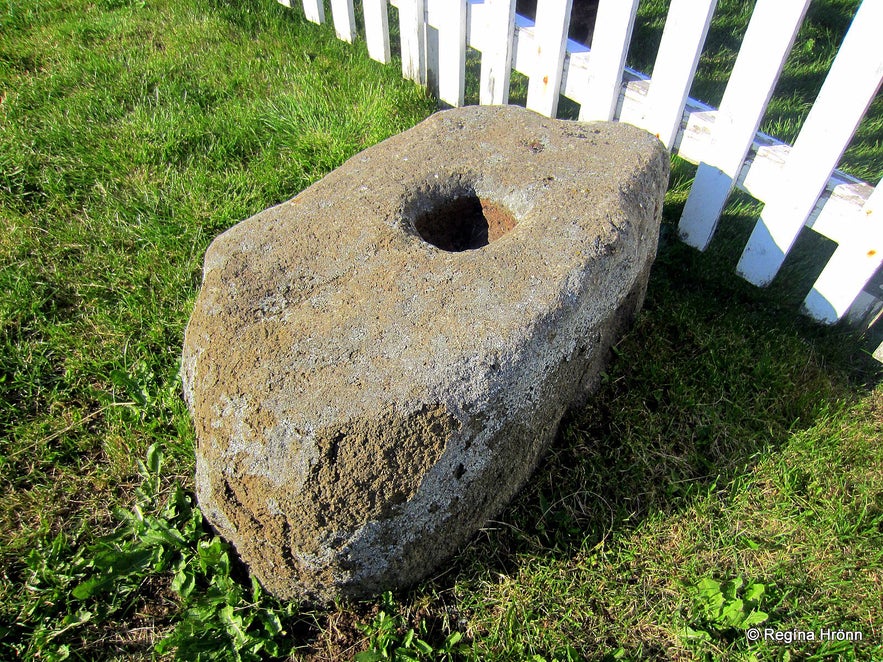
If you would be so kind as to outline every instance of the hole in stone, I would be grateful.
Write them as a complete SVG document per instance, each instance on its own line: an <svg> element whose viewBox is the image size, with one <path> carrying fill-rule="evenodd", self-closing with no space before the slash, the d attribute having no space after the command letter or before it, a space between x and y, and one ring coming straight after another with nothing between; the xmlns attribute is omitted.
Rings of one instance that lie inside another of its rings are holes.
<svg viewBox="0 0 883 662"><path fill-rule="evenodd" d="M481 199L473 193L459 197L445 199L415 218L414 227L423 240L445 251L456 252L481 248L497 240L514 228L517 222L513 216L501 205Z"/></svg>

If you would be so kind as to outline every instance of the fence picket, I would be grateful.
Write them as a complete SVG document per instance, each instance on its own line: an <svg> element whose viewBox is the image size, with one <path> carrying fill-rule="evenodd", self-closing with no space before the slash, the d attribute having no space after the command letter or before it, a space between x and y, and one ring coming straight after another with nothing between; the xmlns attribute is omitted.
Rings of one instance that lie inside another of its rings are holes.
<svg viewBox="0 0 883 662"><path fill-rule="evenodd" d="M398 4L399 14L402 67L403 77L423 85L427 80L427 74L425 40L426 27L425 22L425 0L400 0Z"/></svg>
<svg viewBox="0 0 883 662"><path fill-rule="evenodd" d="M866 284L883 262L883 181L881 181L866 203L863 209L853 212L852 218L844 218L843 223L853 225L853 231L849 240L841 242L804 301L804 310L811 318L824 323L835 323L847 312Z"/></svg>
<svg viewBox="0 0 883 662"><path fill-rule="evenodd" d="M455 107L462 106L464 101L466 40L467 0L448 0L438 32L439 48L438 59L438 95L441 100Z"/></svg>
<svg viewBox="0 0 883 662"><path fill-rule="evenodd" d="M572 5L572 0L538 0L536 14L537 18L534 28L534 46L533 51L534 61L530 71L526 103L526 107L549 117L554 117L557 110L568 29Z"/></svg>
<svg viewBox="0 0 883 662"><path fill-rule="evenodd" d="M655 63L641 126L652 133L656 134L669 149L674 144L681 122L689 91L717 0L673 0L666 21L661 42Z"/></svg>
<svg viewBox="0 0 883 662"><path fill-rule="evenodd" d="M303 6L306 18L310 21L319 24L325 23L324 5L322 0L303 0Z"/></svg>
<svg viewBox="0 0 883 662"><path fill-rule="evenodd" d="M376 61L387 64L391 59L391 54L389 38L388 11L387 0L363 0L363 9L367 47L369 56Z"/></svg>
<svg viewBox="0 0 883 662"><path fill-rule="evenodd" d="M630 42L639 0L601 0L598 9L588 65L588 79L585 84L584 99L580 108L579 121L600 120L604 121L613 119L616 106L619 99L624 66Z"/></svg>
<svg viewBox="0 0 883 662"><path fill-rule="evenodd" d="M480 33L483 39L481 62L480 85L480 101L481 105L504 104L508 102L513 53L513 43L515 28L515 0L484 0L481 19L472 23L480 25ZM473 12L477 11L473 5Z"/></svg>
<svg viewBox="0 0 883 662"><path fill-rule="evenodd" d="M784 166L776 189L765 202L765 206L737 266L738 273L751 283L760 286L768 285L774 278L816 202L878 88L883 76L883 42L879 34L879 26L883 24L883 3L878 0L866 0L859 8L828 75Z"/></svg>
<svg viewBox="0 0 883 662"><path fill-rule="evenodd" d="M680 238L688 244L703 251L708 246L735 180L757 133L760 123L810 0L758 0L717 114L707 146L707 154L700 163L679 224Z"/></svg>
<svg viewBox="0 0 883 662"><path fill-rule="evenodd" d="M333 22L336 34L339 39L347 42L352 43L355 33L355 18L354 13L353 0L330 0Z"/></svg>

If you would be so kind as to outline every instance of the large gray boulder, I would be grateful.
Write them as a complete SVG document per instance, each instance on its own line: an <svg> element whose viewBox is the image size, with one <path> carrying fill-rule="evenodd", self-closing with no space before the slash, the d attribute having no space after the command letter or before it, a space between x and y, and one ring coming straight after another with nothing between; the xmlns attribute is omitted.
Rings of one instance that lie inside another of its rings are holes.
<svg viewBox="0 0 883 662"><path fill-rule="evenodd" d="M627 124L559 122L517 107L471 107L438 113L412 129L365 150L291 200L260 213L220 235L206 252L203 284L185 335L182 370L185 395L197 429L196 488L201 509L269 591L281 597L328 601L340 596L361 596L422 579L505 505L530 475L568 408L583 403L595 384L609 348L641 304L657 243L660 213L668 172L668 154L656 138Z"/></svg>

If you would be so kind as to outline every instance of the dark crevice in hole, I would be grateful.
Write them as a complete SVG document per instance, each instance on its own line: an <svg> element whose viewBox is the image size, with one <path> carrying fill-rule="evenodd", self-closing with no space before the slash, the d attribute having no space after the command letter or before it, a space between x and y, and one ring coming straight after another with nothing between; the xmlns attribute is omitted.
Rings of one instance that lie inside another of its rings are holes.
<svg viewBox="0 0 883 662"><path fill-rule="evenodd" d="M414 222L415 229L423 240L445 251L456 252L481 248L498 239L515 227L516 221L512 215L501 206L471 194L446 200L439 205L417 217Z"/></svg>

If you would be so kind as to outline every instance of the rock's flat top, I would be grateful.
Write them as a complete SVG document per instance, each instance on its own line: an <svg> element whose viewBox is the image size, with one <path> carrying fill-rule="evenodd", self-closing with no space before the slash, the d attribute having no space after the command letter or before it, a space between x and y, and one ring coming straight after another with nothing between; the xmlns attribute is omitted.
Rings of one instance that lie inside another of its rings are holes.
<svg viewBox="0 0 883 662"><path fill-rule="evenodd" d="M368 562L357 555L359 544L368 538L401 559L421 536L450 552L450 545L431 541L437 523L457 517L478 526L522 483L545 442L529 443L523 459L510 461L514 486L506 486L481 509L464 515L454 508L462 490L489 478L477 478L501 431L559 417L568 404L586 395L577 374L574 387L548 386L561 381L559 363L610 341L593 337L628 294L643 288L656 245L660 205L667 181L668 155L655 138L627 124L558 122L515 107L470 107L436 114L413 129L362 152L293 199L242 222L214 240L206 255L203 286L186 334L183 362L185 395L197 426L197 489L206 515L236 546L265 584L280 595L330 594L372 570L404 582L426 573L409 560L395 570L383 570L379 553ZM385 539L406 520L405 541ZM457 474L457 486L443 483L449 473ZM483 212L485 227L468 225Z"/></svg>

